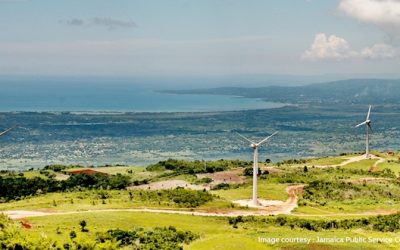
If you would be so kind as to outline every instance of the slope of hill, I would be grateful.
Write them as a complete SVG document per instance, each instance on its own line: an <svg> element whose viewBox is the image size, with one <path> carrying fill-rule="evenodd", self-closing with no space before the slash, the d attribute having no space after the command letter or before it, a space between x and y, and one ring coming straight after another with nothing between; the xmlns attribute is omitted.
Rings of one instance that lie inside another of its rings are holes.
<svg viewBox="0 0 400 250"><path fill-rule="evenodd" d="M260 98L268 101L300 104L305 103L349 103L364 104L373 103L377 104L400 103L400 80L366 79L351 79L324 83L319 83L302 86L271 86L254 88L238 87L226 87L207 89L183 90L169 90L164 92L178 94L202 94L225 95L240 96L250 98Z"/></svg>

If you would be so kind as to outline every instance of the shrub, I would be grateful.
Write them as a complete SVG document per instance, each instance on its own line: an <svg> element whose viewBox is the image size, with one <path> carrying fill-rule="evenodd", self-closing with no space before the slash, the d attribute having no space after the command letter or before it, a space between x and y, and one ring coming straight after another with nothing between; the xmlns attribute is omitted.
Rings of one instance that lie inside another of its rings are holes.
<svg viewBox="0 0 400 250"><path fill-rule="evenodd" d="M220 189L225 190L230 189L231 185L227 183L220 183L212 187L212 190L222 190Z"/></svg>
<svg viewBox="0 0 400 250"><path fill-rule="evenodd" d="M183 160L171 159L167 159L169 160L159 162L153 165L149 165L146 169L149 171L156 171L171 170L178 174L188 174L207 173L211 173L223 171L233 168L251 166L251 162L247 161L235 160L223 160L223 159L216 161L194 161L192 162Z"/></svg>
<svg viewBox="0 0 400 250"><path fill-rule="evenodd" d="M253 176L253 167L249 167L245 168L245 169L243 173L245 176ZM261 173L261 171L259 167L258 169L258 173Z"/></svg>
<svg viewBox="0 0 400 250"><path fill-rule="evenodd" d="M182 243L188 244L193 241L200 237L199 236L189 231L182 231L178 230L173 226L161 228L157 227L152 230L145 230L142 228L137 228L132 230L126 231L118 229L112 230L107 231L106 237L110 239L114 239L120 242L120 247L129 246L133 247L135 249L165 249L178 250L182 249Z"/></svg>
<svg viewBox="0 0 400 250"><path fill-rule="evenodd" d="M195 181L196 184L204 184L202 183L208 184L212 182L213 180L212 178L206 177L204 178L202 178Z"/></svg>

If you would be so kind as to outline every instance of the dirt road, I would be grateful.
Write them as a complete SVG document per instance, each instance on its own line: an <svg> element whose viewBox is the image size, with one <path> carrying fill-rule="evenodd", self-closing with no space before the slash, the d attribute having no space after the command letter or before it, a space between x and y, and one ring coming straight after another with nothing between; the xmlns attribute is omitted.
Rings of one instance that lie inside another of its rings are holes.
<svg viewBox="0 0 400 250"><path fill-rule="evenodd" d="M0 211L0 213L4 213L13 219L19 219L29 217L72 214L87 213L116 212L120 211L127 212L148 212L155 213L178 214L200 216L216 216L225 217L246 216L261 216L285 214L291 214L294 209L298 206L298 197L301 197L305 185L294 185L286 187L286 191L289 195L289 199L281 203L276 203L270 206L264 207L254 210L248 210L222 211L218 212L200 211L186 211L180 210L158 209L141 208L135 209L108 209L79 211L57 212L44 212L19 210L11 211ZM347 214L327 213L315 214L311 215L305 214L296 214L296 216L313 217L338 216L342 215L351 216L358 216L381 215L392 214L398 212L397 210L383 210L381 211L373 211L361 213ZM181 185L185 186L190 185L185 182L176 181L172 182L157 182L155 187L150 185L143 188L145 189L170 188L172 186L177 186ZM339 166L344 166L353 162L361 161L365 159L365 155L353 157L337 165ZM385 161L385 159L377 156L371 155L371 159L379 159L374 165L375 168L379 164ZM333 167L331 166L315 166L318 167Z"/></svg>
<svg viewBox="0 0 400 250"><path fill-rule="evenodd" d="M49 216L66 215L73 214L96 213L119 212L144 212L151 213L174 214L213 217L225 217L248 216L263 216L283 214L291 214L291 212L297 205L297 195L293 194L300 191L300 186L287 187L290 194L288 201L279 206L271 206L264 209L254 210L249 211L239 210L227 212L225 211L218 212L196 211L169 210L165 209L151 209L147 208L131 209L109 209L93 210L79 211L57 212L44 212L20 210L10 211L1 211L6 215L15 220L31 217ZM379 210L375 211L371 211L359 213L334 213L312 214L296 214L293 216L302 217L324 217L347 216L366 216L387 215L397 213L399 210Z"/></svg>
<svg viewBox="0 0 400 250"><path fill-rule="evenodd" d="M16 210L4 211L0 212L5 214L14 219L20 219L28 217L34 217L56 215L76 214L83 213L115 212L121 211L128 212L149 212L156 213L179 214L187 215L204 216L210 216L233 217L241 215L242 216L264 216L268 215L289 214L297 207L298 196L301 195L304 185L295 185L286 187L286 191L289 195L288 200L279 204L273 205L255 210L250 210L222 211L218 212L200 211L186 211L180 210L158 209L141 208L135 209L107 209L95 210L79 211L57 212L44 212L36 211Z"/></svg>
<svg viewBox="0 0 400 250"><path fill-rule="evenodd" d="M336 167L338 166L343 167L351 163L358 162L367 159L366 157L365 154L363 155L355 156L348 159L339 164L329 165L316 165L313 167L320 168L327 168ZM377 159L377 160L372 167L377 168L378 165L386 161L386 159L384 158L373 155L369 155L369 157L368 159Z"/></svg>

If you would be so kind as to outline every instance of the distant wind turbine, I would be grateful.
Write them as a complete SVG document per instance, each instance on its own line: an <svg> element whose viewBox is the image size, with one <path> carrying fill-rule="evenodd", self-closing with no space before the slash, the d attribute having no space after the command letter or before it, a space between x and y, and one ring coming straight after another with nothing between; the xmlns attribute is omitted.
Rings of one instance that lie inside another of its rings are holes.
<svg viewBox="0 0 400 250"><path fill-rule="evenodd" d="M261 145L266 142L273 136L277 134L279 132L276 132L260 141L261 142L256 143L252 141L244 136L236 132L239 136L250 143L250 147L254 149L253 164L253 194L252 199L253 205L259 205L259 203L257 199L257 183L258 165L258 150Z"/></svg>
<svg viewBox="0 0 400 250"><path fill-rule="evenodd" d="M2 132L0 132L0 137L3 136L15 128L16 126L9 128L6 130Z"/></svg>
<svg viewBox="0 0 400 250"><path fill-rule="evenodd" d="M369 108L366 119L365 121L355 126L356 128L362 126L362 125L366 125L366 158L369 158L369 137L370 131L372 134L372 130L370 116L372 105L370 105Z"/></svg>

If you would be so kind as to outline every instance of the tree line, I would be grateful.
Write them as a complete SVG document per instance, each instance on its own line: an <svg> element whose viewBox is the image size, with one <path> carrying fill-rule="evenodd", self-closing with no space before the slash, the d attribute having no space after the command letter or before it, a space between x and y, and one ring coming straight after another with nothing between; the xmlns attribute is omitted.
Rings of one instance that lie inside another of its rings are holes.
<svg viewBox="0 0 400 250"><path fill-rule="evenodd" d="M171 170L178 174L188 174L207 173L211 173L218 172L240 167L247 167L252 165L252 161L232 160L225 160L223 159L215 161L198 161L200 160L190 161L173 159L169 159L164 161L159 161L158 163L150 165L146 168L149 171L160 171Z"/></svg>
<svg viewBox="0 0 400 250"><path fill-rule="evenodd" d="M260 219L253 216L244 217L240 216L236 217L228 218L228 223L236 228L242 223L259 223L265 225L281 227L288 227L292 229L303 229L311 231L336 230L338 229L345 230L360 228L383 232L398 232L400 229L400 213L389 215L382 215L363 218L347 219L338 220L334 219L319 220L313 219L307 219L295 217L281 216L272 216Z"/></svg>
<svg viewBox="0 0 400 250"><path fill-rule="evenodd" d="M51 192L57 192L71 190L77 187L92 189L124 189L131 184L130 177L128 176L119 174L115 175L105 175L95 174L91 175L83 174L71 175L67 180L57 180L53 178L44 179L39 177L29 178L22 176L10 176L4 177L0 176L0 199L4 201L14 200L33 195Z"/></svg>

